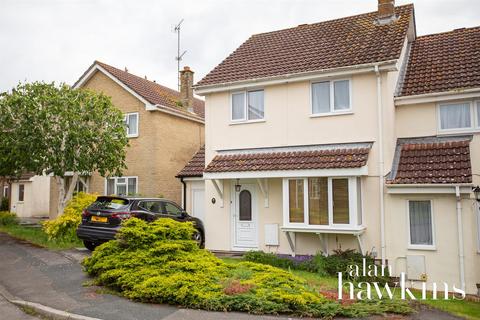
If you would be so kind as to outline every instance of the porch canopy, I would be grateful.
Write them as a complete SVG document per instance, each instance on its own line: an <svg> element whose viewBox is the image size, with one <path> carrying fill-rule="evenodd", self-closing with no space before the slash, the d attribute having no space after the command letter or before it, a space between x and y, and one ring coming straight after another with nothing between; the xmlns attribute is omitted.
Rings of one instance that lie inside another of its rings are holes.
<svg viewBox="0 0 480 320"><path fill-rule="evenodd" d="M313 233L318 234L325 248L327 235L332 233L341 234L349 234L357 237L361 251L363 251L360 235L364 232L365 228L362 224L360 198L360 181L358 177L368 175L367 163L370 150L372 146L372 142L334 144L248 149L219 151L204 170L204 179L211 180L220 198L223 207L223 180L230 179L256 179L265 200L265 207L269 206L268 187L267 178L283 178L283 224L281 228L286 234L293 253L295 252L295 233ZM340 210L332 207L337 188L339 194L343 191L345 207L343 215L346 217L341 221L333 214ZM295 196L303 206L296 208L292 208L293 199L289 199ZM318 208L309 207L312 198L317 199ZM314 210L319 217L312 220L312 214Z"/></svg>

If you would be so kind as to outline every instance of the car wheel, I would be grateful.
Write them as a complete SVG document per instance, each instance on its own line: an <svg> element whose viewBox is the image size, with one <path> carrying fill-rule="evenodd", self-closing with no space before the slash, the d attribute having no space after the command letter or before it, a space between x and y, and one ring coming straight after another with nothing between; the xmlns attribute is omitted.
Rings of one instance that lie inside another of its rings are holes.
<svg viewBox="0 0 480 320"><path fill-rule="evenodd" d="M195 230L197 231L193 234L193 240L197 242L197 243L200 248L204 248L204 241L202 232L198 231L200 230Z"/></svg>
<svg viewBox="0 0 480 320"><path fill-rule="evenodd" d="M92 251L96 250L95 249L98 245L99 244L92 241L90 241L84 240L83 242L85 247L89 250Z"/></svg>

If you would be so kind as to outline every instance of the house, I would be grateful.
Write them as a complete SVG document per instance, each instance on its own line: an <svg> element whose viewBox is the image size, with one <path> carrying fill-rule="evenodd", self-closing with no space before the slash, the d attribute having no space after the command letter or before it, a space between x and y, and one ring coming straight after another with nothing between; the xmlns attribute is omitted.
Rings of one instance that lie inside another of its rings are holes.
<svg viewBox="0 0 480 320"><path fill-rule="evenodd" d="M86 71L75 84L74 88L82 88L102 92L111 97L113 104L125 114L126 132L129 142L126 158L127 168L121 177L102 177L97 172L93 173L88 178L88 191L104 195L138 195L152 197L164 197L181 203L182 185L175 176L180 169L189 161L191 156L198 148L204 144L204 101L194 97L192 88L194 72L187 66L180 72L181 86L180 92L161 85L153 81L132 74L126 70L121 70L96 60Z"/></svg>
<svg viewBox="0 0 480 320"><path fill-rule="evenodd" d="M331 253L336 249L353 249L372 255L391 266L394 276L404 272L417 288L425 281L431 290L435 281L444 291L443 282L476 294L480 281L480 256L479 211L473 187L479 184L480 142L478 137L480 88L480 28L462 29L440 34L416 37L414 5L395 6L393 0L378 0L378 11L283 30L253 35L194 86L196 93L205 97L205 146L179 174L186 185L185 192L187 206L195 206L193 188L202 190L200 178L204 180L204 220L206 228L206 247L212 250L235 251L259 250L291 254ZM199 169L202 155L205 167L202 173Z"/></svg>

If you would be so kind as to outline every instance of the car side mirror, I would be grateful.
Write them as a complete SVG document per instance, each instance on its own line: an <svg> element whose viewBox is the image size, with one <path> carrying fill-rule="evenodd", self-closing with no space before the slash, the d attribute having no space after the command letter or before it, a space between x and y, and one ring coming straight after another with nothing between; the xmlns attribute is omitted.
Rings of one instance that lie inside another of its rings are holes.
<svg viewBox="0 0 480 320"><path fill-rule="evenodd" d="M188 216L188 213L185 211L181 211L181 217L184 218Z"/></svg>

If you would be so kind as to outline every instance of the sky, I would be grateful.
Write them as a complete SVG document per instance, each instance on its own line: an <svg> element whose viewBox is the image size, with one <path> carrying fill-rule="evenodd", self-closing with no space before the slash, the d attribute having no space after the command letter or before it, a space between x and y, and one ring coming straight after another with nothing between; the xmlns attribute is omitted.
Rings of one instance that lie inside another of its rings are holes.
<svg viewBox="0 0 480 320"><path fill-rule="evenodd" d="M98 60L122 69L126 67L132 73L158 82L172 88L177 88L177 35L172 31L179 20L184 19L181 31L181 49L187 51L181 62L182 66L188 65L195 73L195 83L203 77L253 34L293 27L305 23L313 23L377 10L377 0L149 0L0 0L0 91L9 90L21 81L52 81L73 84L94 61ZM415 8L417 35L421 35L448 31L458 28L480 26L480 0L396 0L396 5L414 2Z"/></svg>

